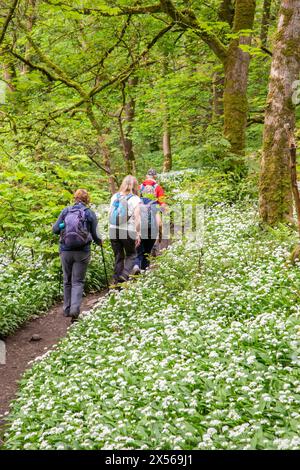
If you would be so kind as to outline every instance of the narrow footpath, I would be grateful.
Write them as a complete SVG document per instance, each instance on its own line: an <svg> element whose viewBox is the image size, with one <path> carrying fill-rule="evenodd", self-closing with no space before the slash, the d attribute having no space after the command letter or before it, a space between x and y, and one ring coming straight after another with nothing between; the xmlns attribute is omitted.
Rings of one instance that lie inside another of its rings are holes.
<svg viewBox="0 0 300 470"><path fill-rule="evenodd" d="M66 336L67 331L71 324L71 319L63 316L63 303L60 302L55 305L46 313L25 323L16 333L6 338L5 342L6 346L6 365L0 365L0 448L3 443L2 438L5 425L5 418L9 411L10 404L15 398L18 388L18 384L24 373L31 366L30 362L42 355L48 350L52 348L58 341ZM96 293L88 294L83 298L81 312L90 311L96 305L98 301L108 293L108 289L104 289ZM160 248L156 256L160 254L162 250L167 249L172 242L168 239L163 239L160 244ZM151 268L155 268L155 263L154 259Z"/></svg>
<svg viewBox="0 0 300 470"><path fill-rule="evenodd" d="M6 365L0 365L0 445L1 447L1 429L4 424L5 413L9 412L9 404L15 397L18 387L18 383L26 369L30 367L29 362L44 354L49 349L55 345L60 339L66 336L67 331L71 324L70 318L64 317L62 313L62 303L58 303L46 314L29 321L14 334L6 338L5 342L6 346ZM82 311L87 311L91 310L98 300L107 293L107 288L97 293L89 294L83 299L82 307Z"/></svg>

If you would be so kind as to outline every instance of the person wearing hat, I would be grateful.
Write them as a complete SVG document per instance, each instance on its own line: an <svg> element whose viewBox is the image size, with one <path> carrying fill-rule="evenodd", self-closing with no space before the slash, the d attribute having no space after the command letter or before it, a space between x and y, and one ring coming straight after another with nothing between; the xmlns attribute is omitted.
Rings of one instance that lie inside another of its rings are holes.
<svg viewBox="0 0 300 470"><path fill-rule="evenodd" d="M140 208L141 216L141 242L137 250L137 256L135 264L133 268L133 274L139 274L141 270L144 270L149 267L150 262L149 257L157 241L160 243L162 235L162 226L161 213L166 207L164 190L157 182L157 173L155 169L150 169L147 173L146 178L140 186L141 204Z"/></svg>
<svg viewBox="0 0 300 470"><path fill-rule="evenodd" d="M157 173L155 169L151 168L147 173L146 178L141 185L140 188L141 193L143 193L145 188L148 186L150 186L154 187L154 190L157 202L160 206L165 207L166 203L164 202L165 196L164 190L163 189L157 182Z"/></svg>

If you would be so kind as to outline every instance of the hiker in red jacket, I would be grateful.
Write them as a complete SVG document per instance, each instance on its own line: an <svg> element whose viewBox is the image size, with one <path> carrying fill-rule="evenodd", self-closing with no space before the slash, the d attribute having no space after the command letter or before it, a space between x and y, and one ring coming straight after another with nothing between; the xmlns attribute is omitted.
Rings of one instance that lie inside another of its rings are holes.
<svg viewBox="0 0 300 470"><path fill-rule="evenodd" d="M146 177L145 181L141 184L140 189L141 193L143 193L143 189L147 186L154 186L154 190L157 202L161 207L164 210L166 206L165 199L165 194L163 189L156 181L157 177L157 173L155 169L150 169L147 174Z"/></svg>
<svg viewBox="0 0 300 470"><path fill-rule="evenodd" d="M144 270L149 267L150 262L149 257L157 240L160 243L162 235L162 227L161 212L165 211L166 204L164 200L164 190L156 181L157 174L154 169L150 169L147 174L146 178L143 182L140 187L141 203L140 207L141 219L141 243L137 250L137 256L135 264L133 268L133 274L139 274L141 270Z"/></svg>

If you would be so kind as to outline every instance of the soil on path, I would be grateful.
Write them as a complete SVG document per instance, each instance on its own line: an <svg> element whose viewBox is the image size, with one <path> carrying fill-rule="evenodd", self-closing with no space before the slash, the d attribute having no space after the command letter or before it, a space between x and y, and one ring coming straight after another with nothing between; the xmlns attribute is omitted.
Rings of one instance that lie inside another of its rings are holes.
<svg viewBox="0 0 300 470"><path fill-rule="evenodd" d="M16 395L18 388L19 381L26 370L32 366L29 362L44 354L49 349L53 347L61 338L65 337L68 329L71 323L71 319L62 315L62 303L58 303L49 311L43 315L28 321L14 334L5 339L6 349L6 365L0 365L0 448L3 443L2 436L5 425L5 413L9 412L9 405ZM83 300L81 311L90 311L102 296L109 292L105 289L97 293L87 295ZM163 249L167 249L170 244L170 240L162 240L159 252ZM35 335L40 340L32 340ZM155 261L152 266L155 267Z"/></svg>
<svg viewBox="0 0 300 470"><path fill-rule="evenodd" d="M0 429L4 424L4 413L9 412L9 404L15 397L18 387L18 383L23 374L30 366L29 362L42 355L62 338L66 336L67 331L71 323L71 319L62 315L62 304L58 303L49 312L44 315L29 321L14 334L5 339L6 347L6 365L0 365ZM99 299L105 295L107 291L105 290L97 293L89 294L83 299L82 306L82 311L87 311L92 309ZM33 341L34 334L41 339ZM0 437L0 446L1 444L1 435Z"/></svg>

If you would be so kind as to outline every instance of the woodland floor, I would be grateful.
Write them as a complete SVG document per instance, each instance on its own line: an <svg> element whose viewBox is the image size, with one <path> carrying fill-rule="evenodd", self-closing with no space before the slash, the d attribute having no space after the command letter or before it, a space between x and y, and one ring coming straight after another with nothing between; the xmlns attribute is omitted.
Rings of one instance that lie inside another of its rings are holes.
<svg viewBox="0 0 300 470"><path fill-rule="evenodd" d="M44 354L49 349L53 347L61 338L65 337L68 329L71 324L71 319L63 316L63 303L60 302L55 305L45 314L39 317L30 320L14 334L6 338L6 365L0 365L0 381L1 385L0 400L0 448L2 444L2 438L5 422L5 413L9 412L9 408L11 401L15 398L18 388L18 384L22 376L27 369L31 367L29 362ZM90 311L102 296L103 297L108 291L106 288L96 293L87 294L83 299L81 311ZM160 243L160 250L168 248L171 242L170 240L166 239ZM37 341L32 340L33 335L37 335L41 338ZM153 263L152 268L156 265Z"/></svg>
<svg viewBox="0 0 300 470"><path fill-rule="evenodd" d="M62 338L66 336L67 331L71 323L71 319L62 315L62 303L57 303L49 312L42 316L29 321L14 334L10 336L5 340L6 346L6 365L0 365L0 381L1 385L0 404L0 431L4 424L4 413L9 412L9 404L14 398L18 388L18 383L24 372L29 367L28 362L33 360L44 353L54 345ZM83 299L82 307L82 311L86 311L91 310L98 300L106 294L108 290L104 290L97 293L89 294ZM38 335L41 339L37 341L32 341L33 335Z"/></svg>

